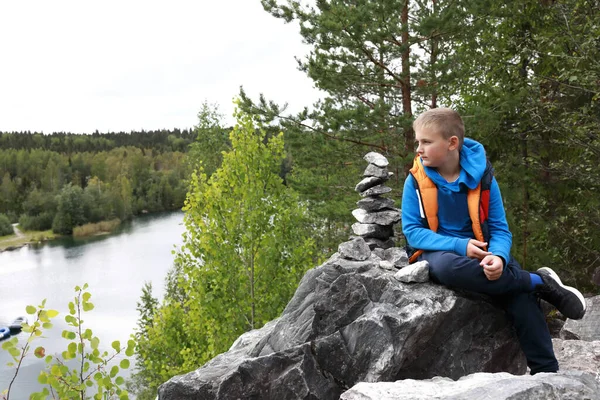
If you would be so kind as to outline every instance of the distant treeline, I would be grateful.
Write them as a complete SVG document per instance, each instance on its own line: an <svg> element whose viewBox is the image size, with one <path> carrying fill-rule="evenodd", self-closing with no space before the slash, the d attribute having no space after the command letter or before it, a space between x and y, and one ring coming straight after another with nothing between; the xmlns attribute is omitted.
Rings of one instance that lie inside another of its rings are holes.
<svg viewBox="0 0 600 400"><path fill-rule="evenodd" d="M0 214L6 214L11 222L19 222L23 229L38 230L53 229L56 233L70 234L74 227L88 223L117 218L122 221L140 213L177 209L182 207L187 189L187 181L190 169L185 156L189 146L194 140L194 131L176 129L172 131L160 131L79 135L67 133L56 133L48 135L27 132L19 133L0 133Z"/></svg>
<svg viewBox="0 0 600 400"><path fill-rule="evenodd" d="M41 149L70 154L80 152L92 152L107 151L121 147L135 147L141 149L151 149L155 152L177 151L186 152L190 143L194 141L196 135L194 129L174 129L172 130L133 131L129 133L124 132L112 133L100 133L96 131L91 134L79 134L60 132L49 134L28 131L22 132L0 132L0 149Z"/></svg>

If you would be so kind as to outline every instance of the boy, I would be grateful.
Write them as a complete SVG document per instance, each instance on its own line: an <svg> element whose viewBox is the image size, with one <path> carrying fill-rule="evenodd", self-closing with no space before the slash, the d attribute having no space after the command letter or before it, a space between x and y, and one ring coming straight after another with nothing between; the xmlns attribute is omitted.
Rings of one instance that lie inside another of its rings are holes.
<svg viewBox="0 0 600 400"><path fill-rule="evenodd" d="M464 137L464 124L458 113L448 108L436 108L423 113L413 123L418 148L413 167L405 182L402 200L402 227L408 243L411 261L428 260L430 269L430 276L433 281L451 287L491 295L503 305L513 323L532 375L541 372L557 372L558 363L554 355L551 337L536 297L546 300L568 318L579 319L585 314L586 303L580 292L574 288L563 285L556 273L547 267L541 268L534 273L524 272L510 254L512 239L506 220L500 191L482 144Z"/></svg>

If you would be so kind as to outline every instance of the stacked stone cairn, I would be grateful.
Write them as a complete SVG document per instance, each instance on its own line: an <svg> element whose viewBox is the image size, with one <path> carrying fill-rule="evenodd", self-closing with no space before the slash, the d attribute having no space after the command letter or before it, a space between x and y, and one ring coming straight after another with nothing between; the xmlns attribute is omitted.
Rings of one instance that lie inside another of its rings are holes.
<svg viewBox="0 0 600 400"><path fill-rule="evenodd" d="M363 174L364 179L359 182L355 188L362 198L357 204L359 208L351 212L358 222L352 225L353 232L358 236L363 237L371 250L378 248L386 249L394 247L394 232L393 225L401 220L400 210L394 207L394 200L381 196L388 193L393 189L383 184L394 174L388 171L388 160L381 154L374 152L369 152L363 158L369 163Z"/></svg>
<svg viewBox="0 0 600 400"><path fill-rule="evenodd" d="M394 201L381 196L393 190L383 184L394 174L387 171L388 160L380 154L375 152L370 152L363 157L369 164L363 174L364 179L356 185L355 189L363 198L356 204L360 207L352 212L358 222L352 225L353 232L357 236L351 236L349 241L342 243L338 246L338 254L342 259L360 262L375 258L379 260L379 268L390 271L396 271L393 276L398 280L405 283L428 281L429 267L427 261L422 261L409 265L409 260L405 249L396 247L393 239L394 231L393 226L401 220L400 209L394 207Z"/></svg>

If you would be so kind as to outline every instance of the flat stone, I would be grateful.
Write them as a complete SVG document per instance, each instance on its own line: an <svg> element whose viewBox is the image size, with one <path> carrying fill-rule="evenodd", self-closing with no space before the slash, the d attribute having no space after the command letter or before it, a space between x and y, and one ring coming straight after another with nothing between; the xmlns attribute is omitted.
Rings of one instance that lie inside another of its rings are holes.
<svg viewBox="0 0 600 400"><path fill-rule="evenodd" d="M367 260L371 255L371 250L362 237L357 237L347 242L341 243L338 247L338 252L340 256L346 259L361 261Z"/></svg>
<svg viewBox="0 0 600 400"><path fill-rule="evenodd" d="M355 191L360 192L362 192L370 188L378 185L383 183L386 179L379 178L373 177L367 177L363 179L355 186Z"/></svg>
<svg viewBox="0 0 600 400"><path fill-rule="evenodd" d="M395 201L391 199L383 197L366 197L366 198L359 200L356 204L361 208L367 211L376 211L384 209L393 209L395 205Z"/></svg>
<svg viewBox="0 0 600 400"><path fill-rule="evenodd" d="M365 241L372 251L377 248L382 249L386 249L391 248L395 246L395 241L391 238L390 238L386 240L382 240L375 238L369 237L365 237Z"/></svg>
<svg viewBox="0 0 600 400"><path fill-rule="evenodd" d="M360 196L363 197L371 196L375 196L388 193L392 191L393 190L389 187L382 185L378 185L373 187L372 187L362 192L360 192Z"/></svg>
<svg viewBox="0 0 600 400"><path fill-rule="evenodd" d="M382 168L377 166L373 164L369 164L363 173L363 177L374 177L378 178L389 179L389 172L386 166Z"/></svg>
<svg viewBox="0 0 600 400"><path fill-rule="evenodd" d="M383 168L388 166L389 164L387 158L380 154L376 152L369 152L362 158L371 164L373 164L378 167Z"/></svg>
<svg viewBox="0 0 600 400"><path fill-rule="evenodd" d="M367 215L367 211L363 209L356 209L352 211L352 214L358 222L363 223L365 222L365 219Z"/></svg>
<svg viewBox="0 0 600 400"><path fill-rule="evenodd" d="M355 234L364 238L371 237L385 240L393 236L393 230L392 226L385 226L374 224L370 224L356 223L352 225L352 229Z"/></svg>
<svg viewBox="0 0 600 400"><path fill-rule="evenodd" d="M394 210L385 210L374 212L367 212L362 222L365 223L383 225L391 225L399 222L401 218L400 210L396 209Z"/></svg>
<svg viewBox="0 0 600 400"><path fill-rule="evenodd" d="M564 339L570 339L577 338L582 340L591 341L600 340L600 296L595 296L586 299L587 308L584 317L580 320L567 319L560 333L560 337Z"/></svg>
<svg viewBox="0 0 600 400"><path fill-rule="evenodd" d="M421 261L411 264L401 269L393 275L397 279L401 282L408 283L415 283L419 282L421 283L429 281L429 265L427 261Z"/></svg>

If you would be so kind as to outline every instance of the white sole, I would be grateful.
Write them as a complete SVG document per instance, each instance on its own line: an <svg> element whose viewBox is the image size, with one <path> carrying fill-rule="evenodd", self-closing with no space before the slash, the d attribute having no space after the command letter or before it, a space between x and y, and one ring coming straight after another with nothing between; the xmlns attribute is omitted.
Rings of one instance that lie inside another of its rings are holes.
<svg viewBox="0 0 600 400"><path fill-rule="evenodd" d="M558 276L551 268L547 267L543 267L537 270L539 271L543 270L545 271L563 288L575 294L582 304L583 306L583 310L585 311L587 307L587 304L584 298L580 292L576 289L572 287L564 285Z"/></svg>

